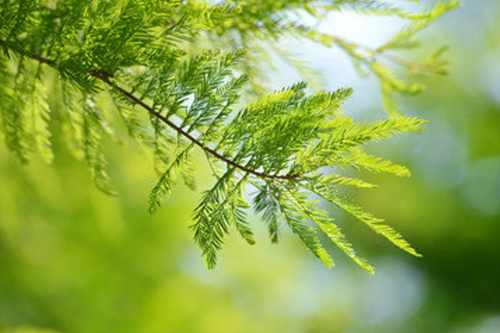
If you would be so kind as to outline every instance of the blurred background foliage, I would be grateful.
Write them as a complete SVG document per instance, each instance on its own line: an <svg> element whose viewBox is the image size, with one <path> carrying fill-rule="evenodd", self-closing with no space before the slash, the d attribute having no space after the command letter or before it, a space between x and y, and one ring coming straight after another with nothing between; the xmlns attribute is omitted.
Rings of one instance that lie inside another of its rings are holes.
<svg viewBox="0 0 500 333"><path fill-rule="evenodd" d="M120 197L112 199L99 192L88 178L86 168L70 157L62 144L55 142L56 158L52 166L37 160L25 167L0 144L0 332L33 333L76 332L203 332L318 332L500 332L500 126L500 3L496 0L465 0L462 7L442 19L423 34L437 45L446 42L452 47L450 77L426 79L427 91L404 101L406 111L432 121L424 133L397 138L377 147L380 154L409 165L413 172L412 179L401 179L380 175L374 180L380 188L350 192L370 211L384 217L405 235L423 255L424 259L411 258L339 212L332 212L362 253L371 258L378 270L375 276L370 276L340 256L337 267L327 270L291 237L285 237L278 246L269 244L263 223L255 218L258 246L249 246L233 235L223 250L220 264L215 271L206 271L188 228L189 214L199 197L198 193L182 188L169 200L165 209L152 218L147 215L145 199L155 179L152 169L130 141L108 143L110 173ZM321 73L323 88L332 89L341 85L352 85L357 95L345 108L357 118L366 119L383 114L375 80L357 77L351 64L339 51L292 41L283 41L281 47L300 51L302 57ZM367 28L380 38L392 31L385 20L371 21L360 15L337 14L326 28L348 33L350 38L369 43L372 39L358 31ZM285 65L277 63L274 85L280 86L300 77ZM209 173L201 166L198 172L209 182Z"/></svg>

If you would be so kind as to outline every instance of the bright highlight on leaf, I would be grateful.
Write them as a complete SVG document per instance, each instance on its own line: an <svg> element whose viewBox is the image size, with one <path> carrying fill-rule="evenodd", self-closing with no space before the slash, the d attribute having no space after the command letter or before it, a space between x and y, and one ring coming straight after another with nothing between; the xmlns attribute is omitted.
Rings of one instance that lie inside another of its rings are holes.
<svg viewBox="0 0 500 333"><path fill-rule="evenodd" d="M106 168L105 140L124 129L154 161L158 179L149 196L149 212L157 212L180 181L195 190L193 156L197 151L205 155L213 175L215 185L203 191L202 199L194 210L191 229L208 267L213 268L228 233L233 229L250 245L256 242L247 214L253 208L267 224L271 241L277 243L285 225L326 267L335 265L326 245L334 244L358 265L373 274L374 268L358 255L339 227L316 200L318 196L351 214L371 229L410 254L420 256L399 233L346 199L339 192L340 187L372 188L377 186L335 170L363 169L374 173L383 172L409 177L410 171L405 167L365 152L365 145L402 133L419 131L425 121L403 115L398 105L397 94L415 94L423 88L417 83L406 81L395 75L394 65L419 74L446 72L441 49L428 57L425 63L413 63L395 56L393 50L416 47L415 34L455 6L456 2L439 1L434 7L413 11L390 2L374 0L302 1L226 1L222 2L163 0L0 0L0 120L7 147L26 163L37 153L49 163L53 158L52 146L55 137L66 143L72 154L87 164L91 178L103 193L114 194ZM335 91L316 91L303 81L269 94L260 83L266 74L266 67L254 64L270 59L273 53L297 68L308 79L318 77L291 52L277 45L281 37L304 38L328 47L338 46L349 55L360 70L374 74L380 82L384 104L391 117L373 122L356 122L341 111L342 103L352 95L352 88L342 88ZM345 10L398 17L410 23L381 47L373 49L313 29L328 12ZM315 25L307 26L298 18L306 12L316 20Z"/></svg>

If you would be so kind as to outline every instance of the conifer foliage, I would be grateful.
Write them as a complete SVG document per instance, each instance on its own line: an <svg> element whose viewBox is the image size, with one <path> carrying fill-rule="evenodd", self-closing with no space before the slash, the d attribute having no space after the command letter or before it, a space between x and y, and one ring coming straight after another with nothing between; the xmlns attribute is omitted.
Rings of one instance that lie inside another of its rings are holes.
<svg viewBox="0 0 500 333"><path fill-rule="evenodd" d="M325 242L333 243L356 263L371 273L373 269L354 249L318 199L341 208L402 249L414 255L419 255L395 230L344 197L340 187L370 188L376 186L332 171L350 168L408 176L409 172L405 167L366 153L363 146L397 134L419 130L424 120L404 116L395 101L398 93L414 93L421 87L396 77L394 65L415 73L445 73L442 50L438 50L422 63L413 63L395 56L390 51L417 46L415 33L455 6L456 2L439 2L433 6L417 1L402 1L399 7L390 2L369 0L216 1L186 0L0 0L0 111L1 127L7 147L25 163L36 153L48 162L53 159L52 144L55 135L61 135L75 157L86 162L90 175L98 188L109 195L114 193L107 174L103 140L118 133L118 115L131 137L153 155L159 178L149 197L150 213L157 211L179 181L194 188L196 181L191 164L196 150L204 154L212 170L215 185L205 191L193 214L191 229L209 269L216 265L218 252L231 228L250 244L256 243L246 215L252 208L267 224L272 242L278 242L282 227L288 227L326 266L333 266L331 255L325 249ZM269 94L260 94L258 63L275 51L305 73L309 70L277 46L282 37L308 39L329 47L337 45L347 52L363 72L371 72L380 80L384 103L390 115L387 119L368 123L355 122L341 112L342 103L353 94L350 88L312 93L306 83L298 83ZM320 32L300 18L308 15L318 22L330 11L344 10L398 17L409 22L406 28L379 48L372 49ZM245 106L250 95L256 98Z"/></svg>

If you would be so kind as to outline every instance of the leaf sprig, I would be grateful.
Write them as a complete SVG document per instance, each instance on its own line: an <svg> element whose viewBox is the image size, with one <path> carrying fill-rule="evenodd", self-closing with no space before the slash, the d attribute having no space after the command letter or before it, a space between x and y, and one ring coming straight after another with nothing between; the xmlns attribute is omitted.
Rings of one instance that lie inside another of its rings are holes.
<svg viewBox="0 0 500 333"><path fill-rule="evenodd" d="M0 0L0 72L1 126L8 147L25 163L37 150L49 163L53 157L51 142L53 135L62 135L74 157L84 160L97 187L107 194L114 194L107 174L103 140L116 133L112 107L103 101L111 99L130 136L153 154L159 178L149 197L149 209L152 214L159 209L180 180L193 189L195 184L192 156L196 149L205 155L213 173L215 184L205 191L194 212L191 228L209 269L214 267L225 237L233 227L247 243L254 244L255 239L246 214L252 207L267 223L271 240L278 243L283 225L288 226L307 248L327 266L335 264L325 246L325 241L333 243L357 264L373 274L373 267L357 254L339 227L324 209L318 197L344 210L411 255L419 255L393 228L364 211L341 194L340 187L372 188L376 185L333 172L349 168L391 173L400 176L410 176L405 167L366 153L364 145L402 133L418 131L425 122L393 112L388 119L367 123L354 122L341 111L342 103L353 94L349 88L311 93L306 83L298 83L270 94L262 95L247 104L245 90L253 72L247 43L261 39L292 35L326 44L335 43L345 49L354 59L370 65L383 84L402 90L406 87L374 59L399 46L417 31L455 5L449 4L416 15L380 1L336 1L331 6L322 1L227 1L223 6L197 1L146 0L119 1L83 0L48 1L40 0ZM296 21L289 14L305 10L320 17L325 10L342 10L346 8L384 15L394 15L417 22L378 50L359 52L359 47L337 38L321 35ZM201 37L216 44L202 50L194 50ZM236 51L234 44L224 49L220 47L237 35L241 37Z"/></svg>

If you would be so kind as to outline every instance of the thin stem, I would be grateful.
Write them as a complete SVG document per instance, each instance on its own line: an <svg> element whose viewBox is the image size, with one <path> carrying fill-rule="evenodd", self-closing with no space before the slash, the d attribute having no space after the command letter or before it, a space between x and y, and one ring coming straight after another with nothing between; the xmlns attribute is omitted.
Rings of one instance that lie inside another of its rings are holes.
<svg viewBox="0 0 500 333"><path fill-rule="evenodd" d="M380 48L371 48L365 45L360 44L352 42L334 35L324 34L327 36L332 38L336 44L342 47L342 44L350 47L359 49L365 52L370 55L370 58L374 58L379 57L398 65L404 67L409 70L414 72L429 73L434 73L433 69L428 66L424 64L420 64L415 62L408 61L393 54L386 53L384 49Z"/></svg>
<svg viewBox="0 0 500 333"><path fill-rule="evenodd" d="M125 96L135 104L141 107L160 120L179 134L185 137L193 143L216 158L224 162L229 165L239 169L245 172L264 179L266 178L288 180L300 178L300 175L296 174L283 175L266 173L257 171L240 164L233 160L224 156L215 150L207 146L164 116L157 112L150 106L137 97L131 92L123 88L116 83L110 80L113 75L101 70L91 70L88 74L115 89ZM29 52L20 48L11 46L5 41L0 39L0 46L4 46L26 57L37 61L41 63L57 69L57 65L55 61L43 57Z"/></svg>

